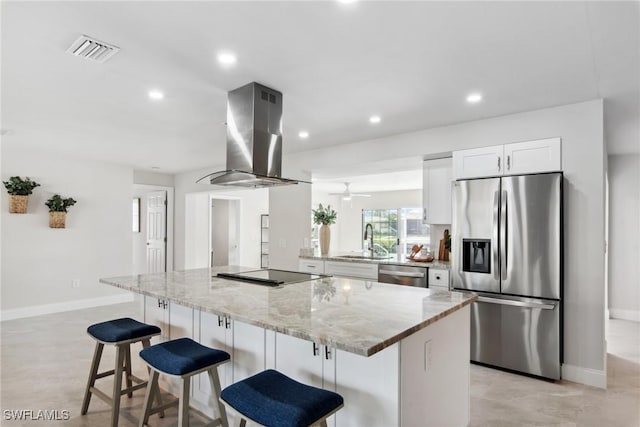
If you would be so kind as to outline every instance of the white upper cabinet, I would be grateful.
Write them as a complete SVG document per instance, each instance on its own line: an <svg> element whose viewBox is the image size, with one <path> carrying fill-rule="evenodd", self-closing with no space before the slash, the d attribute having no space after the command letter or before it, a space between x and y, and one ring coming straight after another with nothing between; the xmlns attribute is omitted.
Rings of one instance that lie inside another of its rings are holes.
<svg viewBox="0 0 640 427"><path fill-rule="evenodd" d="M445 159L427 160L423 162L423 222L430 224L451 224L451 192L452 170L452 158L443 158Z"/></svg>
<svg viewBox="0 0 640 427"><path fill-rule="evenodd" d="M453 171L454 179L474 178L481 177L503 175L503 145L494 146L456 151L453 152Z"/></svg>
<svg viewBox="0 0 640 427"><path fill-rule="evenodd" d="M554 172L561 171L561 138L551 138L547 139L506 144L504 146L505 170L504 175L545 172Z"/></svg>
<svg viewBox="0 0 640 427"><path fill-rule="evenodd" d="M512 143L502 145L457 151L453 152L453 179L477 178L481 177L561 171L561 137L538 140Z"/></svg>

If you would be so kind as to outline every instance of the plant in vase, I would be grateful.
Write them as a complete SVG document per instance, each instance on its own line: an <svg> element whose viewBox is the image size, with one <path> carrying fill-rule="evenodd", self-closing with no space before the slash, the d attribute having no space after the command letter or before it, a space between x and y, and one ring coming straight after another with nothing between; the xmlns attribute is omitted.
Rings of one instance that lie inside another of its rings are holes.
<svg viewBox="0 0 640 427"><path fill-rule="evenodd" d="M28 195L32 194L33 189L41 185L27 177L23 180L20 176L13 176L7 181L2 181L10 196L9 213L27 213Z"/></svg>
<svg viewBox="0 0 640 427"><path fill-rule="evenodd" d="M65 228L67 208L76 204L76 200L69 198L63 199L59 194L55 194L49 198L45 204L49 209L49 217L50 215L49 224L49 228Z"/></svg>
<svg viewBox="0 0 640 427"><path fill-rule="evenodd" d="M317 209L312 209L314 224L321 225L319 231L319 235L321 255L328 255L330 243L330 225L336 223L337 213L328 204L326 208L320 203Z"/></svg>

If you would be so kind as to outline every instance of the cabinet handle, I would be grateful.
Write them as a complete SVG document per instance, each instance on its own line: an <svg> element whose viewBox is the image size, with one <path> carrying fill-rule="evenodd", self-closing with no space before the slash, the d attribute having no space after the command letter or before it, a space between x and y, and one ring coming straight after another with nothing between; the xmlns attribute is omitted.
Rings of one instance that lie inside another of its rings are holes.
<svg viewBox="0 0 640 427"><path fill-rule="evenodd" d="M437 275L436 274L436 279L439 280L441 279L441 276Z"/></svg>
<svg viewBox="0 0 640 427"><path fill-rule="evenodd" d="M314 342L312 342L313 350L313 356L317 356L319 353L319 349L318 345Z"/></svg>
<svg viewBox="0 0 640 427"><path fill-rule="evenodd" d="M498 171L502 170L501 169L501 157L498 157L497 161Z"/></svg>
<svg viewBox="0 0 640 427"><path fill-rule="evenodd" d="M510 155L508 155L507 158L507 170L510 170Z"/></svg>
<svg viewBox="0 0 640 427"><path fill-rule="evenodd" d="M231 322L229 317L225 317L225 327L226 329L230 329L231 327Z"/></svg>
<svg viewBox="0 0 640 427"><path fill-rule="evenodd" d="M223 326L223 318L222 316L218 316L218 326L221 327Z"/></svg>
<svg viewBox="0 0 640 427"><path fill-rule="evenodd" d="M164 300L158 299L158 308L161 308L166 309L167 305L167 302Z"/></svg>
<svg viewBox="0 0 640 427"><path fill-rule="evenodd" d="M331 358L331 351L329 347L327 346L325 346L325 359L328 360Z"/></svg>

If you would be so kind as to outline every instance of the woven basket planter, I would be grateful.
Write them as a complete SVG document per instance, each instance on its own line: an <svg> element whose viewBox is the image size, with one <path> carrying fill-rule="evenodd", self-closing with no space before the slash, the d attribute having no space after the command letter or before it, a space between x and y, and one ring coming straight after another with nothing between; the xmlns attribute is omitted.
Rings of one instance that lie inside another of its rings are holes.
<svg viewBox="0 0 640 427"><path fill-rule="evenodd" d="M66 214L66 212L49 212L49 227L52 228L65 228Z"/></svg>
<svg viewBox="0 0 640 427"><path fill-rule="evenodd" d="M28 199L28 195L9 195L9 213L27 213Z"/></svg>

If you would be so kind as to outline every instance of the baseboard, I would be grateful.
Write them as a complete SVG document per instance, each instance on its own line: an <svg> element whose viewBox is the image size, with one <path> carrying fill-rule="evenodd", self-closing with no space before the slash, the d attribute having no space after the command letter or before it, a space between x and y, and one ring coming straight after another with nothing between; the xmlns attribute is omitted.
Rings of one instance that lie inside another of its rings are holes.
<svg viewBox="0 0 640 427"><path fill-rule="evenodd" d="M615 309L613 308L609 310L610 318L640 322L640 311L636 310Z"/></svg>
<svg viewBox="0 0 640 427"><path fill-rule="evenodd" d="M566 364L562 364L562 379L604 389L608 388L607 387L606 371L585 368Z"/></svg>
<svg viewBox="0 0 640 427"><path fill-rule="evenodd" d="M131 293L126 293L122 294L96 298L77 300L59 303L33 306L15 309L3 310L0 313L0 320L4 321L37 316L55 313L70 311L94 307L116 304L134 301L134 295Z"/></svg>

